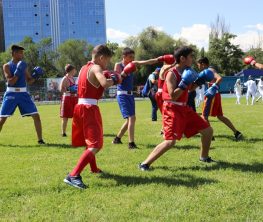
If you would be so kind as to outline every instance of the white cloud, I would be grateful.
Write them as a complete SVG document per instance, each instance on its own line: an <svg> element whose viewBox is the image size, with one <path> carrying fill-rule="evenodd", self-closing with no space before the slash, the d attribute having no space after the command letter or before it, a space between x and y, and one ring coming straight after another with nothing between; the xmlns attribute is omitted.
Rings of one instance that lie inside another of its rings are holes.
<svg viewBox="0 0 263 222"><path fill-rule="evenodd" d="M263 24L259 23L255 25L248 25L244 27L249 28L255 29L261 31L263 31Z"/></svg>
<svg viewBox="0 0 263 222"><path fill-rule="evenodd" d="M157 31L164 31L164 28L161 26L151 26Z"/></svg>
<svg viewBox="0 0 263 222"><path fill-rule="evenodd" d="M240 45L241 49L245 51L249 50L252 46L256 47L261 43L262 45L262 33L261 33L257 31L248 31L244 33L237 34L237 37L231 42L234 44L236 44Z"/></svg>
<svg viewBox="0 0 263 222"><path fill-rule="evenodd" d="M205 24L193 24L192 26L188 27L182 27L180 33L173 34L175 39L182 38L186 39L188 42L196 45L200 48L204 47L206 50L208 47L209 37L210 27Z"/></svg>
<svg viewBox="0 0 263 222"><path fill-rule="evenodd" d="M122 32L122 31L111 28L108 28L107 31L107 39L112 42L122 43L123 41L124 40L130 36L128 33Z"/></svg>

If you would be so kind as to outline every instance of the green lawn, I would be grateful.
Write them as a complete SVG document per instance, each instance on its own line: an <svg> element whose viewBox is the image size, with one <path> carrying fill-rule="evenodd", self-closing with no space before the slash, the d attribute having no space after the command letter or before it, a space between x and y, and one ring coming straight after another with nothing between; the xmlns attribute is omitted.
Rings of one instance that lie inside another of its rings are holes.
<svg viewBox="0 0 263 222"><path fill-rule="evenodd" d="M149 100L136 102L137 119L136 124L136 142L140 149L135 150L127 150L127 134L122 140L124 145L112 145L111 141L123 122L116 102L108 102L100 104L104 125L104 148L97 156L97 164L105 173L101 175L90 174L88 169L82 175L85 183L89 185L88 189L84 191L78 190L64 184L63 180L67 173L73 168L84 148L70 148L70 137L64 139L60 135L59 105L43 105L38 107L42 118L44 139L48 144L44 146L36 145L36 137L31 118L21 118L17 113L7 121L0 135L0 221L126 221L263 221L263 121L262 117L263 103L258 103L254 106L234 105L234 99L223 99L223 105L224 113L244 135L245 139L239 142L234 141L232 132L214 118L210 118L216 140L213 142L210 154L219 163L205 164L198 161L200 140L199 136L189 139L183 139L171 150L153 164L153 171L147 172L142 172L138 170L137 166L163 138L159 135L162 121L150 122L150 104ZM71 135L69 123L68 135Z"/></svg>

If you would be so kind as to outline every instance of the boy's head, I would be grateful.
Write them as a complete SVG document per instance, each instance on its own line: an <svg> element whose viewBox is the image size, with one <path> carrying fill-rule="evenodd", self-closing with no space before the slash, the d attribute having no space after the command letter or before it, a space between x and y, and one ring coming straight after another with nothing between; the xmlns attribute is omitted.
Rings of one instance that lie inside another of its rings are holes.
<svg viewBox="0 0 263 222"><path fill-rule="evenodd" d="M11 47L11 51L13 59L17 60L19 61L23 59L23 54L25 49L23 47L16 45L12 45Z"/></svg>
<svg viewBox="0 0 263 222"><path fill-rule="evenodd" d="M70 64L66 64L65 68L65 72L73 76L74 76L76 72L76 68L72 65Z"/></svg>
<svg viewBox="0 0 263 222"><path fill-rule="evenodd" d="M198 58L197 64L200 71L201 69L201 71L209 67L209 61L207 57L203 57L199 59Z"/></svg>
<svg viewBox="0 0 263 222"><path fill-rule="evenodd" d="M123 61L125 65L133 61L134 61L135 55L134 49L133 51L131 48L127 47L125 48L124 48L122 52L123 60Z"/></svg>
<svg viewBox="0 0 263 222"><path fill-rule="evenodd" d="M177 64L178 64L184 67L190 67L192 65L193 61L193 54L194 50L190 47L186 46L183 46L177 49L175 49L174 54L175 59Z"/></svg>
<svg viewBox="0 0 263 222"><path fill-rule="evenodd" d="M92 51L92 61L96 62L94 63L100 65L103 70L105 70L107 67L108 63L109 63L112 56L112 51L105 45L96 45Z"/></svg>

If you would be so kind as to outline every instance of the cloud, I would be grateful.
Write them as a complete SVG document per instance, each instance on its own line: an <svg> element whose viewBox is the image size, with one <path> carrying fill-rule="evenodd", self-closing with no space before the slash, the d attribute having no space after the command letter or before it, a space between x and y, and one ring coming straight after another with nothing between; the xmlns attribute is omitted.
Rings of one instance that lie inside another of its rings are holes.
<svg viewBox="0 0 263 222"><path fill-rule="evenodd" d="M130 36L128 33L122 32L122 31L111 28L107 28L107 39L112 42L122 43L123 41L124 40Z"/></svg>
<svg viewBox="0 0 263 222"><path fill-rule="evenodd" d="M180 33L173 34L175 39L182 38L186 39L188 42L196 45L200 48L204 47L206 49L208 48L209 36L210 31L210 27L208 25L204 24L193 24L192 26L188 27L182 27Z"/></svg>
<svg viewBox="0 0 263 222"><path fill-rule="evenodd" d="M244 27L249 28L255 29L261 31L263 31L263 24L259 23L255 25L248 25Z"/></svg>
<svg viewBox="0 0 263 222"><path fill-rule="evenodd" d="M240 48L245 51L249 50L251 47L255 47L259 46L260 42L262 42L262 33L261 33L258 31L248 31L244 33L237 34L237 37L231 42L234 44L240 45Z"/></svg>

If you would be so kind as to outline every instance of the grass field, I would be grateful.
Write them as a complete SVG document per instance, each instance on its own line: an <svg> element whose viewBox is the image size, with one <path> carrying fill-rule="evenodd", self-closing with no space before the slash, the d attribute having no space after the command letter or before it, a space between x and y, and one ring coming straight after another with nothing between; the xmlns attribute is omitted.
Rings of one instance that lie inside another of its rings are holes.
<svg viewBox="0 0 263 222"><path fill-rule="evenodd" d="M214 118L211 121L216 139L212 144L210 155L220 162L211 164L205 164L198 161L200 140L199 136L189 139L184 139L178 142L175 147L153 164L153 171L147 172L138 171L137 166L163 138L159 134L162 121L150 122L150 104L149 100L136 102L137 121L136 126L136 142L140 149L135 150L127 150L127 134L123 139L123 145L114 145L110 143L123 122L119 112L117 103L113 102L100 103L104 126L104 148L97 156L98 166L106 173L101 175L90 174L88 169L82 175L85 183L89 185L88 189L84 191L78 190L64 184L63 179L76 163L84 148L70 148L70 138L61 138L60 133L59 105L43 105L38 107L42 118L44 138L48 145L44 146L36 145L36 137L31 118L21 118L17 113L7 121L0 135L0 221L263 221L263 121L262 116L263 104L259 103L254 106L234 105L234 99L223 99L224 113L245 136L244 141L234 142L232 132ZM70 127L67 132L70 136Z"/></svg>

